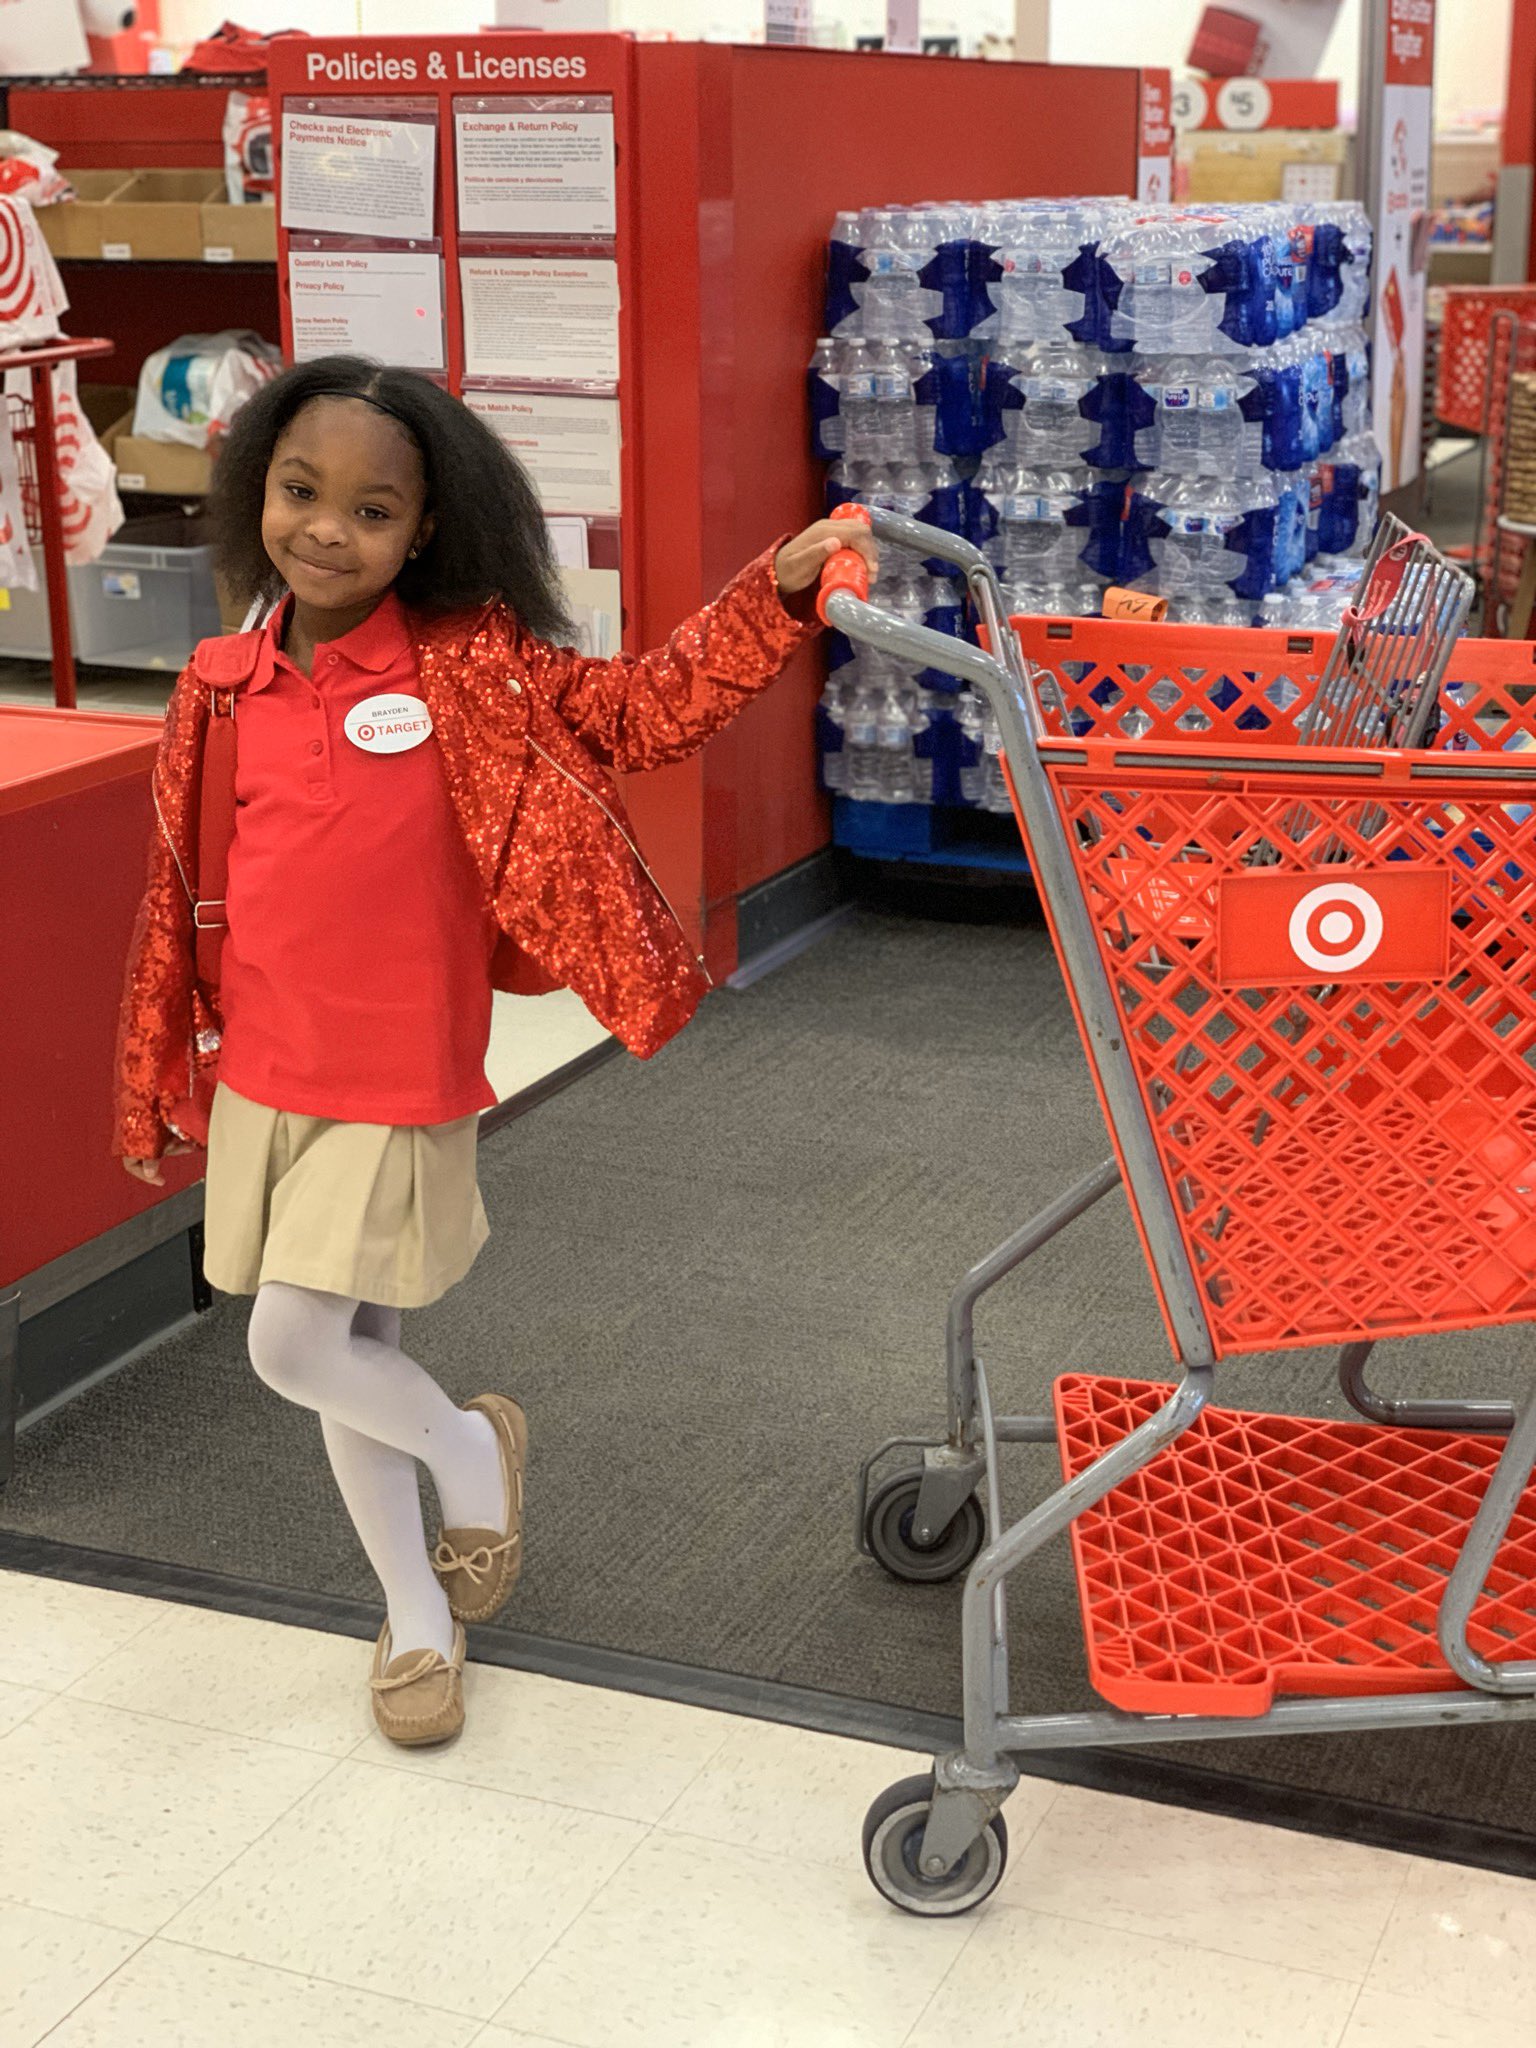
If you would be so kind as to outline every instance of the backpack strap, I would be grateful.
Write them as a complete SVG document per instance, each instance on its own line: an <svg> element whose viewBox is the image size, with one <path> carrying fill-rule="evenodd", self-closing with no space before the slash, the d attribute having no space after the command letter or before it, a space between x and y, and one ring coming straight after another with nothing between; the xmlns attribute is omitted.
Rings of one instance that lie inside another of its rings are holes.
<svg viewBox="0 0 1536 2048"><path fill-rule="evenodd" d="M236 825L236 730L234 689L212 689L211 710L204 736L199 792L196 893L193 911L197 976L208 993L218 992L224 931L228 928L226 898L229 856Z"/></svg>

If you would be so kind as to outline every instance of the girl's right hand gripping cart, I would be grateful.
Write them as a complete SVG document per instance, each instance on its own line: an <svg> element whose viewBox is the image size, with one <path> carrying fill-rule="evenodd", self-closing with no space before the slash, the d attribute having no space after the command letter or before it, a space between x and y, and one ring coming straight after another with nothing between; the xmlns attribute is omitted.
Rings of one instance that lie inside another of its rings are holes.
<svg viewBox="0 0 1536 2048"><path fill-rule="evenodd" d="M1074 661L1052 677L1029 668L989 566L974 546L896 514L843 508L892 545L963 568L990 652L925 630L871 607L859 558L834 557L820 599L826 622L898 659L972 682L997 714L1016 808L1115 1154L982 1261L954 1293L947 1326L949 1431L941 1444L894 1440L873 1453L860 1476L860 1542L899 1578L966 1577L962 1611L965 1747L876 1800L863 1830L866 1867L884 1896L919 1915L955 1915L985 1899L1002 1877L1014 1756L1055 1748L1536 1719L1536 1389L1522 1403L1387 1400L1364 1379L1372 1343L1389 1336L1536 1320L1536 820L1524 693L1442 679L1471 595L1467 579L1394 522L1377 537L1363 591L1323 672L1261 685L1236 661L1220 672L1182 644L1169 662L1138 641L1114 685ZM1051 1417L998 1416L971 1335L978 1298L1118 1184L1124 1184L1182 1378L1173 1386L1072 1373L1056 1382ZM1010 1716L1003 1581L1049 1538L1065 1530L1074 1549L1091 1677L1105 1709L1034 1717ZM1209 1404L1218 1358L1337 1342L1342 1385L1363 1423L1220 1411ZM1065 1483L1018 1522L1001 1514L998 1444L1057 1442ZM901 1447L923 1456L870 1493L874 1464ZM1119 730L1133 692L1138 739Z"/></svg>

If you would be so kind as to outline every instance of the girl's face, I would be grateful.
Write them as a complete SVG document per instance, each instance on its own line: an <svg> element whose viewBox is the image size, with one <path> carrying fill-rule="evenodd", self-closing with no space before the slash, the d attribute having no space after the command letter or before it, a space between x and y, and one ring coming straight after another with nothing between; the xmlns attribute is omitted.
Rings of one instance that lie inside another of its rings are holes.
<svg viewBox="0 0 1536 2048"><path fill-rule="evenodd" d="M419 450L402 424L361 400L323 397L304 406L280 436L267 473L261 537L268 556L301 605L318 612L366 610L390 590L410 552L429 541L434 523L426 510L426 484Z"/></svg>

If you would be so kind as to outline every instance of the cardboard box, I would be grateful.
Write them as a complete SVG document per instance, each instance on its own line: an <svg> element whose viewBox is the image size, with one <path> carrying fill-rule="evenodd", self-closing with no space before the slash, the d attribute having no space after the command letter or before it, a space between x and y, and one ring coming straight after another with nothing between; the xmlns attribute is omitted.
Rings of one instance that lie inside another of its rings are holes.
<svg viewBox="0 0 1536 2048"><path fill-rule="evenodd" d="M131 417L136 401L135 388L111 384L98 384L82 382L77 387L82 410L99 439L119 427L125 412Z"/></svg>
<svg viewBox="0 0 1536 2048"><path fill-rule="evenodd" d="M133 173L125 184L106 201L100 254L107 260L140 261L201 260L203 255L202 206L223 194L223 175L209 170L146 170Z"/></svg>
<svg viewBox="0 0 1536 2048"><path fill-rule="evenodd" d="M205 496L211 483L212 459L207 452L179 444L160 442L132 435L133 411L129 408L100 438L117 467L119 490L125 492L147 492L186 497Z"/></svg>
<svg viewBox="0 0 1536 2048"><path fill-rule="evenodd" d="M1347 193L1348 138L1340 134L1300 130L1267 130L1246 134L1193 130L1178 138L1176 196L1191 201L1266 201L1286 198L1323 200Z"/></svg>
<svg viewBox="0 0 1536 2048"><path fill-rule="evenodd" d="M95 258L100 257L107 200L128 182L129 173L119 170L81 170L70 174L77 198L36 209L37 223L55 258Z"/></svg>
<svg viewBox="0 0 1536 2048"><path fill-rule="evenodd" d="M221 200L204 204L201 210L202 255L207 262L275 262L277 253L277 211L275 205L266 203L232 205Z"/></svg>

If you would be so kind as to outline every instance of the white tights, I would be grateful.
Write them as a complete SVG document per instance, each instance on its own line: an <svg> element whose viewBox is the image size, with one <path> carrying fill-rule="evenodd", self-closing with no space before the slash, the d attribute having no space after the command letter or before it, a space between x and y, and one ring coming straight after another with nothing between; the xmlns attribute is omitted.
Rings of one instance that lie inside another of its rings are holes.
<svg viewBox="0 0 1536 2048"><path fill-rule="evenodd" d="M416 1465L419 1459L431 1475L446 1527L500 1528L507 1507L495 1431L487 1416L458 1408L424 1370L399 1349L401 1322L399 1311L274 1281L258 1289L247 1338L252 1365L264 1382L284 1397L319 1413L327 1453L346 1508L385 1594L394 1655L428 1647L449 1655L454 1631L445 1594L432 1571L421 1514Z"/></svg>

